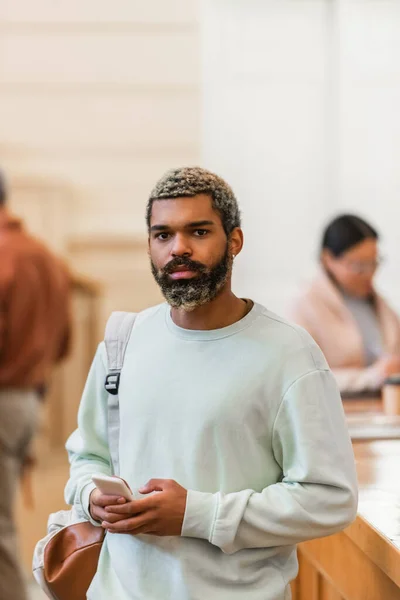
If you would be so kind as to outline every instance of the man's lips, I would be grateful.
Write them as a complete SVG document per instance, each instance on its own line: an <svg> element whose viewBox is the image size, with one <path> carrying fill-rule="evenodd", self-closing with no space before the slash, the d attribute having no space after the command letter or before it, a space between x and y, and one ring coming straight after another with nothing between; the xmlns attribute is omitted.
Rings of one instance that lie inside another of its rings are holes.
<svg viewBox="0 0 400 600"><path fill-rule="evenodd" d="M169 274L171 278L175 280L182 279L187 279L195 277L198 273L185 267L178 267L178 268Z"/></svg>

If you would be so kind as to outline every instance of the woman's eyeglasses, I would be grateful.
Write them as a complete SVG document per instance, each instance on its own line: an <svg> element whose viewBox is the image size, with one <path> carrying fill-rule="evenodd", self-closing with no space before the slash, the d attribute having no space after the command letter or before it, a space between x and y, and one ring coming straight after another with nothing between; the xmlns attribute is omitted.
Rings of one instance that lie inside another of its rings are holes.
<svg viewBox="0 0 400 600"><path fill-rule="evenodd" d="M344 266L353 273L358 275L369 274L373 273L381 266L384 261L384 257L379 257L378 259L369 261L361 261L349 260L343 261Z"/></svg>

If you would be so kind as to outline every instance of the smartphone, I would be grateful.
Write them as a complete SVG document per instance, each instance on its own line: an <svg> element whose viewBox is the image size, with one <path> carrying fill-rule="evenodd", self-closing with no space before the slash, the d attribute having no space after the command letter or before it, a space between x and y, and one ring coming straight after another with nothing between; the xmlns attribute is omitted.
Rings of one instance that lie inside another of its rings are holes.
<svg viewBox="0 0 400 600"><path fill-rule="evenodd" d="M132 491L126 482L122 478L115 476L109 476L101 474L96 474L92 476L92 480L101 493L105 495L118 496L124 497L125 499L130 501L134 499Z"/></svg>

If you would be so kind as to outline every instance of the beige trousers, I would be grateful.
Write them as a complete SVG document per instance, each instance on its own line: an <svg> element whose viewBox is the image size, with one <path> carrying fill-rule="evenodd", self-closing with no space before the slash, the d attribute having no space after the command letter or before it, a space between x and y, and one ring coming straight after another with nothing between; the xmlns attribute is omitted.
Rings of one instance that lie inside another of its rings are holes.
<svg viewBox="0 0 400 600"><path fill-rule="evenodd" d="M25 579L19 560L16 530L14 519L14 504L23 464L30 446L37 424L39 412L39 400L36 392L27 390L0 390L0 600L26 600Z"/></svg>

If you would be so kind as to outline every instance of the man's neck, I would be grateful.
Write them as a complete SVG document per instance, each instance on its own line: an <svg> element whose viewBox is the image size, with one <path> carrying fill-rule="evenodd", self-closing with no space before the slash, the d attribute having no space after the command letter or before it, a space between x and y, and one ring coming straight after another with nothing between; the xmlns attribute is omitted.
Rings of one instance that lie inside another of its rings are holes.
<svg viewBox="0 0 400 600"><path fill-rule="evenodd" d="M189 312L182 309L171 308L171 317L175 324L185 329L196 330L211 330L218 329L229 326L243 318L248 313L248 305L245 301L235 296L230 288L222 290L220 294L212 301Z"/></svg>

